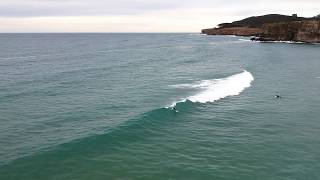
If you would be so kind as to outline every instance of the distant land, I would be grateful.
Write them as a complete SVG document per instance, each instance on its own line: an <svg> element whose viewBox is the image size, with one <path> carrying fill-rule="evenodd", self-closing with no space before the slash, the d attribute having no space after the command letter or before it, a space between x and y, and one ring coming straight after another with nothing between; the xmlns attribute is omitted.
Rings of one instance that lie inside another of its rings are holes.
<svg viewBox="0 0 320 180"><path fill-rule="evenodd" d="M217 28L203 29L201 32L208 35L225 35L248 36L253 36L252 40L263 41L292 41L312 43L320 43L320 15L311 18L299 17L296 13L291 16L276 14L269 14L267 15L250 17L239 21L235 21L231 23L225 23L219 24Z"/></svg>

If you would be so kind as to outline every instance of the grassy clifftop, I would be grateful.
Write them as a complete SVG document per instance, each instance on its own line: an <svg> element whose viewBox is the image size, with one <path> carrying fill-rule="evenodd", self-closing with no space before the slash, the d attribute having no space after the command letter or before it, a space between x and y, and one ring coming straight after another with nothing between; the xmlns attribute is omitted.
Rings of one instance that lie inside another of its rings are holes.
<svg viewBox="0 0 320 180"><path fill-rule="evenodd" d="M259 28L263 26L263 24L269 23L286 22L298 21L307 20L308 18L299 17L296 15L289 16L285 15L275 14L270 14L266 15L260 16L255 16L243 19L244 20L235 21L231 23L224 23L217 25L221 28L241 27Z"/></svg>

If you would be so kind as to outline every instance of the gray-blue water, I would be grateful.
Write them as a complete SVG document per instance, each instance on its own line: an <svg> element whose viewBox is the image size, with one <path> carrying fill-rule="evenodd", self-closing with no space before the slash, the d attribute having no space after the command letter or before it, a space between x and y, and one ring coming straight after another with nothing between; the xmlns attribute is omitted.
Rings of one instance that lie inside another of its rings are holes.
<svg viewBox="0 0 320 180"><path fill-rule="evenodd" d="M195 34L0 34L0 180L21 179L39 180L48 179L224 179L304 179L316 180L320 175L320 46L312 44L261 43L251 42L244 38L227 36L203 36ZM176 110L169 107L175 105ZM277 94L282 98L275 98Z"/></svg>

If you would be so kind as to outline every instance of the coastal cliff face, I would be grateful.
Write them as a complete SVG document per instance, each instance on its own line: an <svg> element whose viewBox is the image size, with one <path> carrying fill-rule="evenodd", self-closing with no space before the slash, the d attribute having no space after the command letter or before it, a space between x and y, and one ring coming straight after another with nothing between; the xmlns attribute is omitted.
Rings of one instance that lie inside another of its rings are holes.
<svg viewBox="0 0 320 180"><path fill-rule="evenodd" d="M262 28L263 32L258 36L257 40L266 41L297 41L315 43L319 43L320 41L320 21L295 21L297 22L276 23L272 23L263 25Z"/></svg>
<svg viewBox="0 0 320 180"><path fill-rule="evenodd" d="M225 35L248 36L256 36L251 40L264 41L296 41L314 43L320 43L320 19L316 17L312 18L301 18L294 15L292 16L276 15L269 15L246 18L240 21L236 21L232 23L226 23L220 24L218 28L207 29L203 29L202 32L203 34L212 35Z"/></svg>
<svg viewBox="0 0 320 180"><path fill-rule="evenodd" d="M232 28L220 28L206 29L202 30L203 35L204 34L211 35L228 35L245 36L257 36L264 31L261 30L263 29L258 28L240 27L234 27Z"/></svg>

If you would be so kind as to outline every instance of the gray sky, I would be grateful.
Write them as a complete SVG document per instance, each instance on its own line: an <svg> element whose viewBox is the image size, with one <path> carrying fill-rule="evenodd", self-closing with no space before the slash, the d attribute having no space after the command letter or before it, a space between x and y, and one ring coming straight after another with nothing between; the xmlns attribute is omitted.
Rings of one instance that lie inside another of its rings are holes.
<svg viewBox="0 0 320 180"><path fill-rule="evenodd" d="M251 16L272 13L288 14L297 13L301 16L311 17L320 13L320 0L265 0L263 1L253 0L154 0L0 0L0 32L199 32L202 28L213 27L222 22L229 22Z"/></svg>

